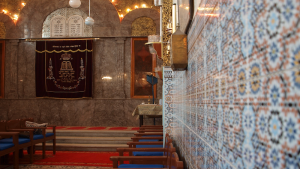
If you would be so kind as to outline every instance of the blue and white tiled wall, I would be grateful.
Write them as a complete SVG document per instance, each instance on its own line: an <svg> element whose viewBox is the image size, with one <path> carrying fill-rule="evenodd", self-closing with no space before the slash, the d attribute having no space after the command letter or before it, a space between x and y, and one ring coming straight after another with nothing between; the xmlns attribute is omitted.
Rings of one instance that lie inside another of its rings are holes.
<svg viewBox="0 0 300 169"><path fill-rule="evenodd" d="M300 168L300 22L300 0L202 0L199 6L199 10L193 21L191 29L188 35L188 50L189 62L187 71L172 72L172 90L166 91L171 97L167 105L171 108L169 112L173 115L165 118L165 126L168 127L188 167L196 169L205 168Z"/></svg>
<svg viewBox="0 0 300 169"><path fill-rule="evenodd" d="M164 133L166 133L171 134L172 130L173 118L173 106L174 104L172 99L173 93L173 85L172 83L173 73L171 68L164 67L163 70L163 109L163 119L164 119L163 123L164 129Z"/></svg>

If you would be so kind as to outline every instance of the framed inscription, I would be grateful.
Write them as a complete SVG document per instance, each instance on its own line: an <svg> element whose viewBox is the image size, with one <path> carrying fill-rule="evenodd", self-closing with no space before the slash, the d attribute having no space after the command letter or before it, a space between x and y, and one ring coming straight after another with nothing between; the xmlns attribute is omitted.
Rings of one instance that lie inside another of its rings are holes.
<svg viewBox="0 0 300 169"><path fill-rule="evenodd" d="M5 42L6 41L2 40L0 42L0 98L4 98L4 73L5 63L4 65L5 59Z"/></svg>
<svg viewBox="0 0 300 169"><path fill-rule="evenodd" d="M84 22L82 17L78 15L75 15L71 16L68 20L69 33L69 37L79 37L83 36Z"/></svg>
<svg viewBox="0 0 300 169"><path fill-rule="evenodd" d="M57 38L61 37L65 37L66 35L66 18L62 16L57 16L53 18L52 17L51 24L51 31L50 29L51 35L49 36L53 37L57 37Z"/></svg>
<svg viewBox="0 0 300 169"><path fill-rule="evenodd" d="M149 51L149 47L144 44L148 42L148 38L132 38L131 44L132 48L131 70L131 98L147 98L150 96L152 99L152 88L151 84L147 82L147 75L151 75L153 73L156 66L156 57L153 57L151 53ZM156 85L154 85L154 96L156 99Z"/></svg>
<svg viewBox="0 0 300 169"><path fill-rule="evenodd" d="M56 16L51 19L50 33L50 37L58 38L67 37L83 37L84 35L84 20L81 16L77 15L73 15L66 19L66 17L62 16Z"/></svg>

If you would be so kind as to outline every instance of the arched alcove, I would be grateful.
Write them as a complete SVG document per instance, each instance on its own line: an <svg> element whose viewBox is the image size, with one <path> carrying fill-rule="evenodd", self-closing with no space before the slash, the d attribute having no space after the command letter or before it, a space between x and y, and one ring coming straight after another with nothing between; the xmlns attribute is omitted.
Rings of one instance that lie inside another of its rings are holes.
<svg viewBox="0 0 300 169"><path fill-rule="evenodd" d="M62 9L74 9L69 6L69 1L54 0L48 1L34 0L30 0L22 10L21 10L18 22L17 23L18 34L18 38L39 38L43 37L43 27L47 17L55 13L55 11ZM92 27L93 37L111 36L115 36L120 34L120 22L118 13L116 9L112 3L108 0L96 0L91 2L91 17L95 20L95 24ZM84 16L89 13L89 4L87 0L81 2L81 6L77 9L85 14Z"/></svg>
<svg viewBox="0 0 300 169"><path fill-rule="evenodd" d="M131 35L134 36L145 36L152 35L156 34L156 25L153 19L148 17L143 16L138 18L133 21L131 31L132 31Z"/></svg>
<svg viewBox="0 0 300 169"><path fill-rule="evenodd" d="M46 18L43 24L42 35L43 38L54 37L93 37L92 26L88 26L84 24L84 20L88 15L82 11L78 9L70 8L62 8L56 10L46 17ZM73 32L71 32L71 26L75 24L73 23L76 22L79 28L77 33ZM61 31L56 34L57 36L54 35L54 27L58 27L56 26L61 26Z"/></svg>
<svg viewBox="0 0 300 169"><path fill-rule="evenodd" d="M160 15L158 11L157 13L157 10L149 8L139 8L141 9L136 9L132 11L126 15L125 16L121 23L121 34L123 35L127 35L131 36L132 34L132 25L135 20L139 18L144 17L151 18L153 21L155 25L156 31L157 32L153 34L159 34L160 27L159 29L160 23Z"/></svg>
<svg viewBox="0 0 300 169"><path fill-rule="evenodd" d="M6 31L5 26L3 22L0 22L0 39L5 39L6 35Z"/></svg>
<svg viewBox="0 0 300 169"><path fill-rule="evenodd" d="M16 34L16 27L13 21L8 15L4 14L0 14L0 32L1 36L0 38L3 39L12 39L17 37Z"/></svg>

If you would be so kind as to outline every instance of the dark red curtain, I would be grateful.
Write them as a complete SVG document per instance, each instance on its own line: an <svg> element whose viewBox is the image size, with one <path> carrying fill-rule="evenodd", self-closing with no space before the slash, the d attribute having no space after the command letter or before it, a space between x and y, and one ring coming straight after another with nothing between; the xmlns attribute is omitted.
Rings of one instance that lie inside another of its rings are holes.
<svg viewBox="0 0 300 169"><path fill-rule="evenodd" d="M36 96L39 97L68 98L77 98L92 97L92 40L79 40L77 41L38 41L36 44Z"/></svg>

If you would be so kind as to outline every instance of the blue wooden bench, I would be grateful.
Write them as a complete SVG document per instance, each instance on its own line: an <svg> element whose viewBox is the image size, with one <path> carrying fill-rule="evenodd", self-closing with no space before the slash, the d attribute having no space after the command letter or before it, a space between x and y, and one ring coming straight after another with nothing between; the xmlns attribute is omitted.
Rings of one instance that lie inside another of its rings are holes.
<svg viewBox="0 0 300 169"><path fill-rule="evenodd" d="M10 120L6 122L6 131L10 132L13 131L23 132L25 131L29 132L29 136L30 142L28 143L23 143L22 150L21 149L20 153L23 153L23 148L29 147L30 160L31 164L33 162L33 158L32 158L34 153L33 150L33 146L36 144L41 143L45 144L44 138L42 134L41 136L39 135L37 136L33 134L34 129L22 129L20 125L21 124L20 119L15 119L17 120ZM45 148L43 148L43 158L45 158ZM23 138L25 137L20 137L19 135L19 138Z"/></svg>
<svg viewBox="0 0 300 169"><path fill-rule="evenodd" d="M0 132L0 139L2 139L2 137L12 137L12 142L10 143L4 143L0 142L0 157L1 157L10 153L13 152L14 156L14 165L13 163L14 169L18 169L19 167L19 152L18 137L19 133L17 132Z"/></svg>
<svg viewBox="0 0 300 169"><path fill-rule="evenodd" d="M52 132L48 133L46 133L46 127L26 127L26 121L34 122L34 119L32 118L25 118L27 119L22 119L21 122L21 128L24 129L42 129L43 133L42 134L45 142L49 140L52 140L53 144L53 154L56 154L56 126L52 125L47 125L47 127L51 127L52 128ZM43 143L43 148L44 150L45 146Z"/></svg>
<svg viewBox="0 0 300 169"><path fill-rule="evenodd" d="M110 157L110 160L113 161L113 167L114 169L119 168L150 168L154 169L158 168L171 169L183 169L183 165L182 161L179 161L179 159L174 147L173 147L172 143L170 143L166 146L165 150L160 150L165 152L167 153L163 156L114 156ZM158 151L157 147L153 149L149 148L126 148L122 150L131 151L148 151L150 152L154 151ZM130 164L126 164L122 163L125 161L129 161Z"/></svg>

